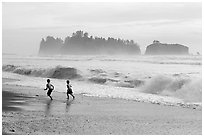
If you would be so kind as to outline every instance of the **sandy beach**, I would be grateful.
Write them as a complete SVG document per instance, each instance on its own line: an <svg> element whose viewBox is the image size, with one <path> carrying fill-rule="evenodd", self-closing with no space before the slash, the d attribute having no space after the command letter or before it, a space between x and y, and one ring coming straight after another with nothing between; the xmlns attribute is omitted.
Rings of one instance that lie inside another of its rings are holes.
<svg viewBox="0 0 204 137"><path fill-rule="evenodd" d="M202 38L202 2L162 2L157 1L153 2L129 2L125 1L119 2L91 2L86 0L82 2L67 1L63 2L2 2L2 9L2 123L2 135L202 135L202 121L203 69ZM74 95L67 96L67 92L71 94L71 89Z"/></svg>
<svg viewBox="0 0 204 137"><path fill-rule="evenodd" d="M200 109L185 108L172 106L167 106L133 101L127 100L106 98L90 97L77 94L75 101L70 97L67 101L65 93L53 92L52 95L54 100L52 102L46 95L46 91L42 89L38 88L8 85L3 82L12 80L10 79L3 79L2 90L2 134L41 135L52 135L50 134L65 135L69 134L76 135L85 135L89 134L102 135L112 134L117 135L121 134L126 135L141 135L145 134L158 135L156 134L163 135L167 134L170 135L192 135L190 134L198 135L202 135L202 110Z"/></svg>

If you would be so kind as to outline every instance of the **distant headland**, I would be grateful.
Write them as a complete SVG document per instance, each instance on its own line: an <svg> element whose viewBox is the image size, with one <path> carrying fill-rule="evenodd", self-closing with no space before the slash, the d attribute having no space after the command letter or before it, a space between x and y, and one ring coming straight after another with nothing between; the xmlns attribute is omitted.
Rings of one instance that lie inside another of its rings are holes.
<svg viewBox="0 0 204 137"><path fill-rule="evenodd" d="M161 43L157 40L154 40L153 43L148 46L147 47L145 53L145 55L188 55L189 53L189 48L186 46L185 46L178 44L171 44Z"/></svg>
<svg viewBox="0 0 204 137"><path fill-rule="evenodd" d="M52 36L47 36L45 40L43 37L40 43L39 55L73 55L71 54L80 55L86 54L109 55L140 55L141 51L139 45L132 40L124 40L119 38L117 39L110 37L106 39L102 37L97 37L89 36L87 32L84 32L80 30L72 34L72 36L67 36L64 41L60 38L55 38ZM145 55L188 55L189 53L189 48L186 46L179 44L171 44L161 43L157 40L154 40L152 44L151 44L146 47Z"/></svg>
<svg viewBox="0 0 204 137"><path fill-rule="evenodd" d="M41 40L39 52L40 55L47 55L66 54L108 54L112 55L117 54L128 54L137 55L141 54L141 52L140 48L137 43L136 43L132 40L124 40L119 38L117 39L109 37L106 39L101 37L97 37L89 36L87 32L84 32L80 30L72 34L72 36L67 36L64 41L60 38L55 38L51 36L47 36L46 40L44 38Z"/></svg>

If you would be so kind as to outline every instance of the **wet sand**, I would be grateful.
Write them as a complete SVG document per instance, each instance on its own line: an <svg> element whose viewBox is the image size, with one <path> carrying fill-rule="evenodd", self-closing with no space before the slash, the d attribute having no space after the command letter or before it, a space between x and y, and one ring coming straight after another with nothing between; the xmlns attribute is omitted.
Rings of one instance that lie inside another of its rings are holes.
<svg viewBox="0 0 204 137"><path fill-rule="evenodd" d="M190 134L198 135L202 135L202 110L196 109L177 107L137 102L128 100L124 100L107 98L89 97L81 95L76 95L76 99L72 101L72 97L67 101L65 93L53 92L52 95L54 100L52 102L46 95L46 91L39 88L27 87L3 84L5 81L9 81L9 79L3 79L2 92L2 134L17 134L26 135L28 134L45 135L55 134L60 135L65 135L69 134L76 135L85 135L89 134L102 135L112 134L117 135L121 134L126 135L141 135L145 134L158 135L156 134L163 135L167 134L170 135L192 135Z"/></svg>

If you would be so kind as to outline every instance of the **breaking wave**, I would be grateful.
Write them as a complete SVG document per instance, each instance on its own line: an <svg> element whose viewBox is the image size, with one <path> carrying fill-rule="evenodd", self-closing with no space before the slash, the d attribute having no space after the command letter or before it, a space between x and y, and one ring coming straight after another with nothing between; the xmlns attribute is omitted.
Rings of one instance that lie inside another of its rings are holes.
<svg viewBox="0 0 204 137"><path fill-rule="evenodd" d="M153 78L145 82L144 86L141 87L140 91L145 93L154 94L165 96L170 96L180 98L187 102L202 102L202 79L200 78L191 78L173 77L169 77L161 75L159 76L153 77Z"/></svg>
<svg viewBox="0 0 204 137"><path fill-rule="evenodd" d="M108 79L107 78L103 78L94 77L87 79L91 82L99 84L103 84L107 82Z"/></svg>
<svg viewBox="0 0 204 137"><path fill-rule="evenodd" d="M91 83L103 85L107 85L116 87L135 88L139 89L140 92L145 93L156 95L174 97L182 99L187 102L202 102L202 78L196 78L178 74L165 76L166 75L159 75L146 79L136 79L128 77L123 77L126 76L121 73L113 72L110 73L101 69L93 69L89 70L89 74L87 75L83 75L83 73L77 69L76 68L68 67L57 66L53 68L32 68L28 66L26 67L11 65L3 65L2 70L5 71L19 74L23 75L48 78L63 79L77 79L84 80Z"/></svg>
<svg viewBox="0 0 204 137"><path fill-rule="evenodd" d="M73 79L80 78L81 76L78 72L78 70L74 68L68 67L57 66L53 68L47 69L31 68L27 68L19 66L9 65L4 65L2 68L3 71L5 71L19 74L24 75L26 75L38 77L46 77L50 78L65 79Z"/></svg>
<svg viewBox="0 0 204 137"><path fill-rule="evenodd" d="M128 79L128 77L121 73L116 72L110 73L107 72L101 69L90 69L88 75L88 76L84 74L80 71L75 68L67 67L57 66L53 68L32 68L28 66L23 66L7 65L3 65L2 70L5 71L23 75L38 77L50 78L61 79L78 79L97 84L108 85L119 87L135 88L140 86L144 84L144 81L136 79Z"/></svg>

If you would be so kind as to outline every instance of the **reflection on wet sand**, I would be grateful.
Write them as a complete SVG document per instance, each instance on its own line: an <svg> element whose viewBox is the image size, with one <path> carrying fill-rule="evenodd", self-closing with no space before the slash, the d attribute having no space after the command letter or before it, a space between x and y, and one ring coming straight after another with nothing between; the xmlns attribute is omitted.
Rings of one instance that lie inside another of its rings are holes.
<svg viewBox="0 0 204 137"><path fill-rule="evenodd" d="M65 112L69 112L71 107L71 105L72 105L74 100L67 100L64 102L63 100L63 102L59 101L60 102L56 101L58 102L51 100L47 100L45 103L45 115L47 116L51 113L55 113L56 112L57 113L59 108L63 107L63 105L65 102Z"/></svg>
<svg viewBox="0 0 204 137"><path fill-rule="evenodd" d="M64 104L61 103L65 103L66 107L65 105L65 112L69 112L69 111L71 107L71 105L72 105L74 100L66 100L66 102L58 102L58 103L52 100L47 100L45 106L45 115L48 116L51 112L52 110L53 112L52 108L53 106L57 107L55 109L57 113L58 106L59 107Z"/></svg>
<svg viewBox="0 0 204 137"><path fill-rule="evenodd" d="M45 113L47 116L50 112L51 108L52 100L47 100L46 103Z"/></svg>
<svg viewBox="0 0 204 137"><path fill-rule="evenodd" d="M23 107L24 109L27 104L28 106L28 99L29 99L33 98L26 95L17 93L13 93L8 91L2 91L2 111L19 111L23 110Z"/></svg>
<svg viewBox="0 0 204 137"><path fill-rule="evenodd" d="M67 113L70 109L71 105L73 101L74 100L67 100L66 103L66 111Z"/></svg>

